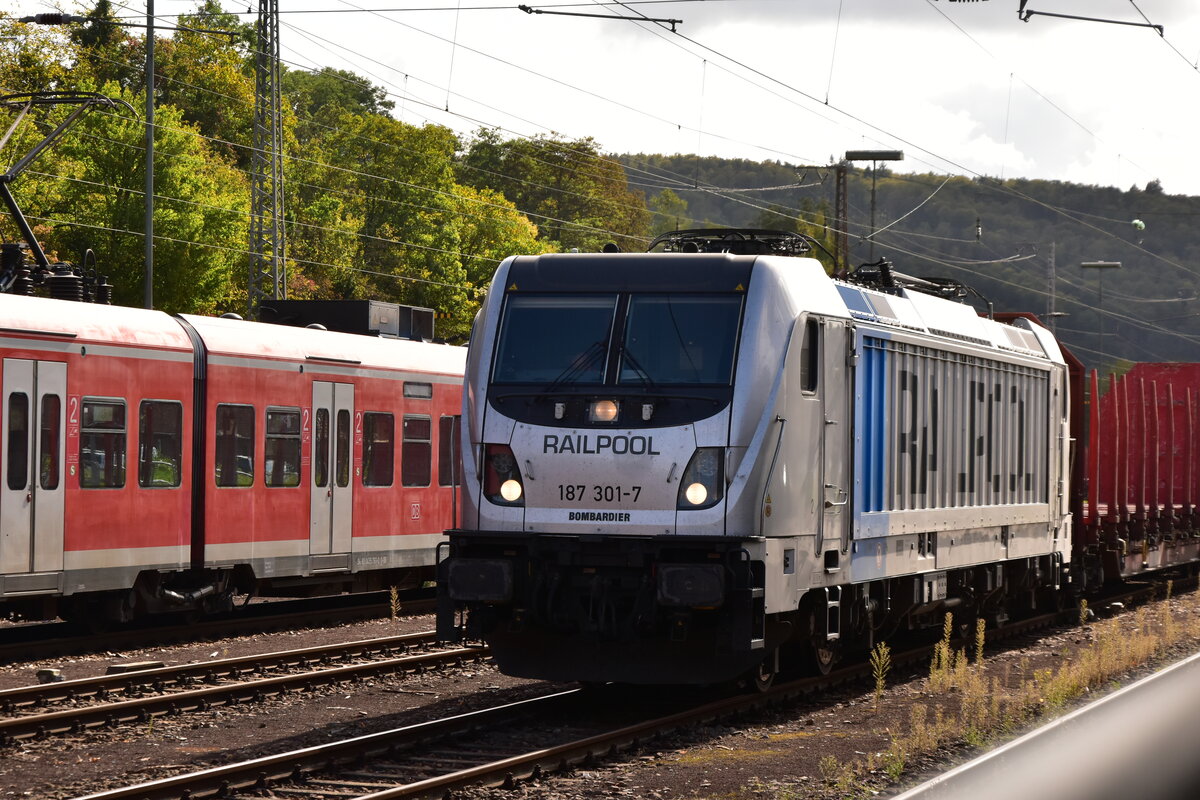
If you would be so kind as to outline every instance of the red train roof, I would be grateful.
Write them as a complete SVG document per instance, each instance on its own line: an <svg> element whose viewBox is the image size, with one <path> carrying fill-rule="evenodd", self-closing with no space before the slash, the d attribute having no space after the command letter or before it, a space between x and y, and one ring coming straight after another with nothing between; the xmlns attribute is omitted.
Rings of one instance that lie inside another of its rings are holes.
<svg viewBox="0 0 1200 800"><path fill-rule="evenodd" d="M345 363L365 367L408 370L417 372L461 376L464 370L466 348L406 340L385 338L231 319L180 315L200 333L210 354L237 357L269 358L300 362Z"/></svg>
<svg viewBox="0 0 1200 800"><path fill-rule="evenodd" d="M0 294L0 333L46 334L52 337L70 335L73 341L81 343L93 342L185 350L193 349L186 334L176 320L160 311L13 295Z"/></svg>

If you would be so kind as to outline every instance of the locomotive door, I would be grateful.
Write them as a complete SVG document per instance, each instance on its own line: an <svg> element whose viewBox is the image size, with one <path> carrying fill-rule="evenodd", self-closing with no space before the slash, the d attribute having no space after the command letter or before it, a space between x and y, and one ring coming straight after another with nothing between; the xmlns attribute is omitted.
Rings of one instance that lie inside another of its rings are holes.
<svg viewBox="0 0 1200 800"><path fill-rule="evenodd" d="M849 511L851 433L850 399L852 395L852 373L847 362L853 331L843 320L823 319L821 364L822 378L821 382L824 420L822 449L824 506L822 526L822 550L828 550L838 546L844 549L848 542L851 515Z"/></svg>
<svg viewBox="0 0 1200 800"><path fill-rule="evenodd" d="M351 549L353 470L353 450L354 386L350 384L317 381L313 383L312 483L310 522L310 553L316 555L349 553Z"/></svg>
<svg viewBox="0 0 1200 800"><path fill-rule="evenodd" d="M3 394L0 478L0 574L61 571L63 567L64 490L62 476L65 452L65 425L66 363L5 358L3 365Z"/></svg>

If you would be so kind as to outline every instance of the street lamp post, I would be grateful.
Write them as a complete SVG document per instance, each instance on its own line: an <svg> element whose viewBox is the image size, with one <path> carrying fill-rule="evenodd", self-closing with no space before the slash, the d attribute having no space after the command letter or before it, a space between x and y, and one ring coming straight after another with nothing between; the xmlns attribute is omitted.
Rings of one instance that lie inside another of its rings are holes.
<svg viewBox="0 0 1200 800"><path fill-rule="evenodd" d="M845 161L872 161L872 174L870 206L870 221L869 250L868 261L874 261L874 236L876 229L876 177L878 161L899 161L904 159L903 151L893 150L855 150L845 152Z"/></svg>
<svg viewBox="0 0 1200 800"><path fill-rule="evenodd" d="M1103 283L1103 278L1104 272L1110 269L1118 269L1122 266L1120 261L1085 261L1080 264L1081 268L1088 269L1095 269L1099 271L1098 294L1099 334L1099 344L1100 352L1104 353L1104 340Z"/></svg>

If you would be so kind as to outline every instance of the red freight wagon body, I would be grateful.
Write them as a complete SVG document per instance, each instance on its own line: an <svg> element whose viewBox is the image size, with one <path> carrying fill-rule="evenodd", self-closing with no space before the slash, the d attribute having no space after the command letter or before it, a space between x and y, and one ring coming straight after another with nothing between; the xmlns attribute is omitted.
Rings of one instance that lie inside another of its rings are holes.
<svg viewBox="0 0 1200 800"><path fill-rule="evenodd" d="M418 584L432 576L435 546L452 523L459 471L456 440L465 349L450 346L292 327L0 294L0 603L21 615L128 618L138 613L185 607L225 607L235 591L286 595Z"/></svg>
<svg viewBox="0 0 1200 800"><path fill-rule="evenodd" d="M1200 558L1200 542L1195 535L1200 526L1196 511L1200 500L1200 370L1200 365L1187 363L1141 363L1122 376L1101 381L1095 372L1090 375L1089 396L1095 399L1089 409L1087 501L1082 510L1083 523L1102 544L1107 577L1114 578Z"/></svg>

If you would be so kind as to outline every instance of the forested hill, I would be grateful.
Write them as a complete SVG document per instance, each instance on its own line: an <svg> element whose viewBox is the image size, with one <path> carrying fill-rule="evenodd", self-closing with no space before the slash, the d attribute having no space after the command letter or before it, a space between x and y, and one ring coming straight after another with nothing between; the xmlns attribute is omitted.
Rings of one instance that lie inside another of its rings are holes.
<svg viewBox="0 0 1200 800"><path fill-rule="evenodd" d="M498 264L509 255L573 250L596 251L611 241L627 252L644 249L654 234L679 227L748 225L800 229L832 247L833 172L778 163L666 155L609 156L597 140L546 135L523 138L487 126L467 134L427 122L407 124L396 111L396 95L353 72L327 68L310 71L281 66L283 286L293 299L373 298L435 308L441 335L462 341ZM1164 195L1157 182L1129 191L1038 181L1001 181L881 172L877 181L875 256L888 256L900 273L957 278L990 300L998 310L1048 311L1052 285L1061 316L1046 318L1085 362L1198 360L1200 332L1195 224L1200 217L1200 199ZM29 92L98 93L112 101L96 106L25 167L9 186L38 239L53 258L80 263L90 250L117 303L141 306L145 293L145 123L132 110L146 107L144 34L121 25L112 0L97 0L82 24L33 26L0 11L0 112L7 133L0 151L6 165L17 164L75 110L71 104L26 106ZM179 29L156 43L153 305L171 313L251 312L249 278L261 265L263 241L253 233L251 196L255 178L255 31L214 0L197 0L194 10L179 17ZM857 167L848 179L852 264L870 260L870 176ZM23 243L20 227L0 212L0 243ZM1121 269L1084 270L1082 261L1120 261Z"/></svg>
<svg viewBox="0 0 1200 800"><path fill-rule="evenodd" d="M875 259L885 255L902 274L949 277L968 284L993 303L996 310L1026 310L1041 314L1086 364L1119 366L1118 361L1196 360L1200 352L1200 197L1165 195L1157 181L1127 190L1050 181L977 179L889 172L880 165L876 183ZM657 228L744 225L800 229L832 245L835 170L800 168L776 162L636 154L621 156L631 186L646 191L648 206L663 213L655 218ZM847 182L852 266L870 260L870 166L851 167ZM1082 262L1120 262L1120 268L1084 268ZM1052 274L1058 316L1049 318Z"/></svg>

